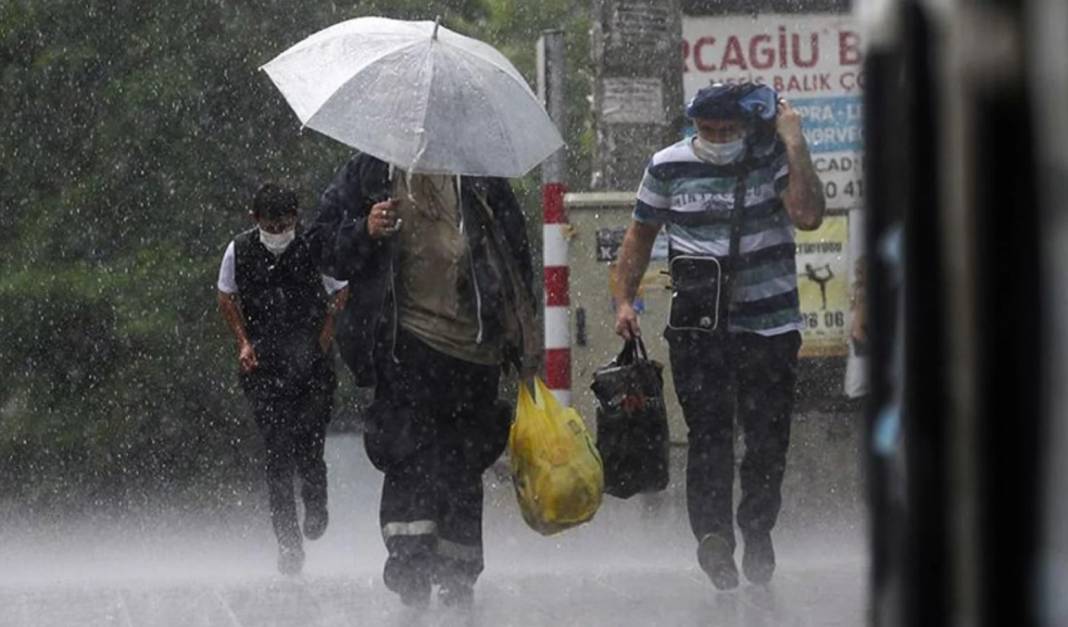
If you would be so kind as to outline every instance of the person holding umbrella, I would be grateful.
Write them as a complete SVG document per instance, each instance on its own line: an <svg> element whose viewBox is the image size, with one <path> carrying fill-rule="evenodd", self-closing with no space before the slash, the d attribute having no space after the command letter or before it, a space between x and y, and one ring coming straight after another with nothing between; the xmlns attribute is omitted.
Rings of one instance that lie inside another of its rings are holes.
<svg viewBox="0 0 1068 627"><path fill-rule="evenodd" d="M468 605L472 600L473 586L483 568L482 519L482 474L506 448L512 407L497 400L502 361L526 371L516 338L508 331L517 316L533 317L532 264L523 215L507 182L498 178L405 174L372 156L360 153L345 166L322 197L318 225L333 250L332 266L351 281L363 307L380 312L352 343L365 349L376 376L375 399L368 413L365 446L371 461L385 473L380 511L381 529L389 555L384 570L384 581L406 604L425 605L434 582L444 604Z"/></svg>
<svg viewBox="0 0 1068 627"><path fill-rule="evenodd" d="M793 230L814 230L821 224L825 207L822 187L812 163L798 113L766 85L717 84L701 89L686 107L697 134L655 153L647 167L637 195L632 224L625 236L618 261L616 332L628 340L641 334L633 303L659 229L667 228L673 294L667 332L674 382L688 428L687 499L691 528L698 541L697 559L717 589L729 589L738 586L733 509L735 411L745 434L746 450L740 468L742 496L736 517L744 539L743 572L752 583L768 583L776 566L771 534L778 515L789 438L801 327Z"/></svg>
<svg viewBox="0 0 1068 627"><path fill-rule="evenodd" d="M494 48L429 22L407 22L378 18L357 18L320 31L282 53L264 67L303 123L360 150L337 174L322 196L313 233L325 272L350 281L353 296L342 351L359 384L376 388L366 419L365 447L373 464L384 473L379 522L388 553L383 573L385 584L407 605L426 606L436 583L443 604L465 606L473 602L473 587L483 568L482 521L482 474L505 449L513 409L497 398L502 366L514 366L521 376L532 376L540 360L541 344L536 324L532 263L524 216L505 177L521 176L563 144L558 133L520 73Z"/></svg>

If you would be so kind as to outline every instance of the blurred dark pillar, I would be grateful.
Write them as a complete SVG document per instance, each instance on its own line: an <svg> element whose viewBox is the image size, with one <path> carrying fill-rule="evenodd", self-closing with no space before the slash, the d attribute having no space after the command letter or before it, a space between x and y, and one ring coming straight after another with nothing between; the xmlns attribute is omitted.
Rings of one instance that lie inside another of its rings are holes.
<svg viewBox="0 0 1068 627"><path fill-rule="evenodd" d="M941 189L943 171L938 81L933 26L927 12L917 3L907 4L902 25L909 44L902 57L907 81L902 87L907 124L896 137L906 145L904 209L905 240L904 309L904 383L903 426L906 436L905 457L908 468L906 487L909 494L908 525L912 530L903 546L907 555L903 573L909 583L905 596L907 624L948 624L953 585L953 548L949 539L952 499L949 495L953 454L948 450L950 422L947 381L947 307L944 222Z"/></svg>
<svg viewBox="0 0 1068 627"><path fill-rule="evenodd" d="M984 488L980 502L980 542L984 556L979 598L986 625L1034 625L1039 623L1037 572L1042 563L1038 551L1042 504L1040 491L1043 379L1043 315L1040 212L1031 103L1024 79L1027 60L1017 51L1006 60L1007 69L977 84L974 131L976 139L974 190L976 225L976 293L978 364L977 429L980 485ZM997 28L1015 43L1028 36L1020 30L1019 8L999 10Z"/></svg>
<svg viewBox="0 0 1068 627"><path fill-rule="evenodd" d="M1026 39L1028 90L1032 100L1036 169L1040 177L1039 217L1043 244L1041 347L1043 362L1044 403L1041 409L1045 417L1039 437L1043 450L1044 480L1039 497L1043 502L1044 531L1035 550L1041 562L1035 599L1045 625L1068 625L1068 558L1068 491L1063 487L1068 468L1068 382L1068 63L1068 4L1062 0L1030 0L1027 4Z"/></svg>
<svg viewBox="0 0 1068 627"><path fill-rule="evenodd" d="M878 428L881 410L900 397L903 435L900 463L890 457L873 454L874 608L879 625L1039 625L1039 592L1042 446L1044 319L1039 215L1031 95L1025 79L1034 60L1026 58L1021 43L1027 39L1017 3L962 1L935 12L927 2L908 0L896 6L897 40L868 61L868 154L872 250L884 250L888 231L895 222L904 228L903 286L896 293L887 260L873 255L871 305L875 335L886 334L894 339L875 348L875 404L871 417ZM892 360L897 347L904 350L900 366ZM903 312L898 321L890 310Z"/></svg>
<svg viewBox="0 0 1068 627"><path fill-rule="evenodd" d="M906 187L898 175L904 171L905 146L894 139L906 118L900 99L902 68L901 41L894 38L869 48L865 59L864 72L867 77L864 96L865 171L867 190L867 214L865 219L867 260L867 300L869 327L870 390L866 410L867 476L871 539L871 616L873 625L886 626L900 624L903 600L902 571L904 563L905 513L902 456L886 450L873 450L879 418L894 410L900 386L900 371L893 367L896 348L901 341L896 336L900 289L897 278L899 269L887 255L877 253L894 230L901 227Z"/></svg>

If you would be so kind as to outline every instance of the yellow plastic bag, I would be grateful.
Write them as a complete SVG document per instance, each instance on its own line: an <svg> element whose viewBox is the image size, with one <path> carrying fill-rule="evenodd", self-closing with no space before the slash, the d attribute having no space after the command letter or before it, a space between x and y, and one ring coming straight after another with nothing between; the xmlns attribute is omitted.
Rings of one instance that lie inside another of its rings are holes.
<svg viewBox="0 0 1068 627"><path fill-rule="evenodd" d="M528 525L543 535L550 535L591 520L602 501L603 483L603 465L595 445L580 416L573 408L562 407L540 379L535 378L538 400L534 399L524 383L520 383L516 417L509 435L509 454L515 489L522 514Z"/></svg>

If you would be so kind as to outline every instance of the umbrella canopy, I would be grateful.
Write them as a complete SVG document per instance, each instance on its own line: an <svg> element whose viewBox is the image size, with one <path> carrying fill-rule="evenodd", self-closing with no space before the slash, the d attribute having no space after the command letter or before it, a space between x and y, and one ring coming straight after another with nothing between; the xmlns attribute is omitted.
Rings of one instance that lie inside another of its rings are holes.
<svg viewBox="0 0 1068 627"><path fill-rule="evenodd" d="M343 22L309 36L263 66L304 125L379 158L414 172L517 177L525 174L564 144L560 135L524 79L504 56L487 44L449 30L430 21L412 22L367 16Z"/></svg>

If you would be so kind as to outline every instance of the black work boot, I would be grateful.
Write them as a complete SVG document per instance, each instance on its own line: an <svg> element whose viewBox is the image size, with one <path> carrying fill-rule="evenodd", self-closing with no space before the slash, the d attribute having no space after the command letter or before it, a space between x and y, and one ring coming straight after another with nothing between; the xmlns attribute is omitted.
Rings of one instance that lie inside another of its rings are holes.
<svg viewBox="0 0 1068 627"><path fill-rule="evenodd" d="M287 576L295 576L301 573L305 557L302 547L298 544L292 545L280 545L277 566L280 573Z"/></svg>
<svg viewBox="0 0 1068 627"><path fill-rule="evenodd" d="M754 584L766 584L771 580L775 567L775 553L769 532L746 534L744 538L743 571L747 579Z"/></svg>
<svg viewBox="0 0 1068 627"><path fill-rule="evenodd" d="M700 541L697 551L698 561L701 567L718 590L729 590L738 587L738 571L733 556L733 548L727 540L715 534L708 534Z"/></svg>
<svg viewBox="0 0 1068 627"><path fill-rule="evenodd" d="M329 517L327 509L325 505L306 505L305 510L305 516L303 530L304 536L310 540L315 540L320 538L324 534L329 522Z"/></svg>
<svg viewBox="0 0 1068 627"><path fill-rule="evenodd" d="M398 594L402 603L406 606L415 607L425 607L429 605L431 590L430 576L426 568L420 568L416 564L390 557L386 562L383 572L384 585L390 590Z"/></svg>

